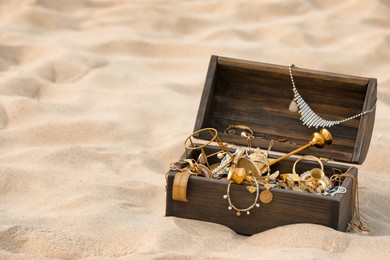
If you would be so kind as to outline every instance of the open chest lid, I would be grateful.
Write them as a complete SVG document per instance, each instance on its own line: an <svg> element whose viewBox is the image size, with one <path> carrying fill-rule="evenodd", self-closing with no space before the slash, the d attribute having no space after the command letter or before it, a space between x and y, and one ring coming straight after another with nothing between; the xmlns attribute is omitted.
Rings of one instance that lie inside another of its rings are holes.
<svg viewBox="0 0 390 260"><path fill-rule="evenodd" d="M302 124L300 112L290 112L289 106L294 96L293 87L288 66L284 66L248 61L216 56L212 56L210 62L194 130L199 130L203 128L216 128L219 138L224 142L245 146L248 140L238 134L228 134L224 132L230 125L244 125L253 130L255 137L252 141L252 147L256 148L267 149L271 140L275 140L271 151L288 153L308 143L313 133L318 132L321 128L308 127ZM366 157L370 143L375 119L375 107L377 96L377 83L376 79L311 70L293 67L292 72L296 88L303 99L318 116L329 121L340 121L369 110L366 114L326 128L333 136L333 143L322 148L311 147L299 153L301 155L309 154L341 162L362 164ZM200 134L198 139L208 139Z"/></svg>

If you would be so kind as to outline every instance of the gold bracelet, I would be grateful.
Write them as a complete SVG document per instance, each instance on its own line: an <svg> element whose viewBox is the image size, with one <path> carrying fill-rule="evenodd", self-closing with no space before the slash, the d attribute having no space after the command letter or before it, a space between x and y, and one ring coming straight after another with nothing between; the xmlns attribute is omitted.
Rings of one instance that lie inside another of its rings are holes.
<svg viewBox="0 0 390 260"><path fill-rule="evenodd" d="M308 191L312 193L321 194L324 190L332 185L330 179L325 175L324 171L324 167L322 162L318 157L310 155L307 155L300 158L294 163L293 170L293 174L297 174L296 171L296 167L297 163L305 159L310 159L314 160L318 162L320 166L320 168L312 168L311 170L307 171L300 175L300 189Z"/></svg>
<svg viewBox="0 0 390 260"><path fill-rule="evenodd" d="M241 216L241 212L247 211L245 212L249 215L252 208L256 206L256 207L260 207L260 205L257 201L259 197L259 184L255 177L254 179L256 186L256 195L253 204L246 208L238 208L232 203L230 193L230 187L233 182L234 181L229 181L229 183L227 189L227 195L226 193L223 197L224 199L228 199L229 207L228 205L228 210L230 210L234 209L236 212L236 216Z"/></svg>
<svg viewBox="0 0 390 260"><path fill-rule="evenodd" d="M222 142L218 136L218 131L213 128L204 128L194 132L185 139L184 143L186 158L191 158L190 153L194 153L195 157L198 158L196 162L204 164L210 169L210 166L208 158L216 155L220 153L224 153L228 155L233 158L228 149L226 144ZM214 142L219 146L220 150L214 153L206 154L205 148ZM207 141L203 144L195 144L195 137L202 134L210 136Z"/></svg>
<svg viewBox="0 0 390 260"><path fill-rule="evenodd" d="M296 160L293 166L293 170L292 168L293 174L297 174L296 171L296 167L297 163L303 160L307 159L311 159L318 162L320 166L322 171L324 170L324 167L322 162L318 157L311 155L307 155L303 156Z"/></svg>
<svg viewBox="0 0 390 260"><path fill-rule="evenodd" d="M175 174L172 190L172 199L177 201L188 202L187 195L187 189L188 181L190 177L190 174L186 171L180 171Z"/></svg>

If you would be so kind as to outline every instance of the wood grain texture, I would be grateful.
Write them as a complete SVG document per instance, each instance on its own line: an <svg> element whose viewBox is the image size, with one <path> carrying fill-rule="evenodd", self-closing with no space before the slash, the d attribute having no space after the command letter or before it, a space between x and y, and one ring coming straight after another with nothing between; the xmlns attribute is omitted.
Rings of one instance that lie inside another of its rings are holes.
<svg viewBox="0 0 390 260"><path fill-rule="evenodd" d="M288 107L293 97L292 86L287 65L283 66L228 58L224 57L212 56L210 62L201 103L195 125L195 130L207 127L214 127L221 133L231 124L240 124L248 126L254 130L256 138L253 143L261 148L266 149L270 140L286 140L285 142L274 147L275 151L287 153L307 143L310 139L311 135L316 129L303 126L300 120L300 114L288 111ZM341 120L360 113L373 107L376 101L376 80L374 79L306 69L294 67L293 73L296 86L301 95L314 111L320 116L327 120ZM327 129L333 134L333 144L322 149L310 149L310 154L333 159L342 162L362 164L365 159L371 139L375 115L375 111L364 116L353 119ZM222 141L245 145L247 140L229 135L221 135ZM302 155L309 151L303 150Z"/></svg>
<svg viewBox="0 0 390 260"><path fill-rule="evenodd" d="M310 223L324 225L340 231L345 231L352 215L352 180L347 178L341 185L347 188L347 194L337 194L334 198L321 195L278 189L270 189L274 197L270 204L261 204L260 208L253 207L248 216L244 211L241 216L237 217L234 210L228 210L228 201L222 197L227 193L228 182L223 180L208 179L203 177L191 176L187 188L187 194L188 202L172 201L172 189L173 181L176 171L171 171L168 176L166 215L216 223L226 226L240 234L250 235L280 226L298 223ZM232 184L230 192L233 204L239 208L245 208L252 204L255 195L248 192L245 187L250 184L241 185ZM288 158L270 167L272 172L278 170L282 173L292 172L292 167L296 159L292 158ZM324 163L324 172L329 176L336 172L346 172L349 166L331 163ZM319 165L315 161L304 160L297 164L296 171L300 174ZM357 176L357 168L353 167L349 172ZM213 148L205 152L210 153L217 151ZM265 189L260 185L261 190Z"/></svg>

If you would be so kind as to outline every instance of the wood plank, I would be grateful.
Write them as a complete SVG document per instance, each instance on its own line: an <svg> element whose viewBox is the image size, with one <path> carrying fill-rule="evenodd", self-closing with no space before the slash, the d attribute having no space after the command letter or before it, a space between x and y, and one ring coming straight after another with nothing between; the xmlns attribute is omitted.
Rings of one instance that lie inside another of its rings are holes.
<svg viewBox="0 0 390 260"><path fill-rule="evenodd" d="M358 92L360 91L365 92L363 87L367 84L368 80L367 78L350 75L306 69L295 67L293 73L294 77L298 78L302 77L314 80L318 82L323 81L329 82L329 86L335 86L335 89L342 85L347 84L351 86L351 93L355 88ZM276 75L285 75L289 76L288 66L284 66L250 61L236 59L224 57L218 57L218 68L237 68L237 70L245 71L249 71L253 70L252 74L257 72L255 71L267 72L272 73Z"/></svg>
<svg viewBox="0 0 390 260"><path fill-rule="evenodd" d="M244 83L239 85L229 85L220 81L218 81L219 85L215 95L231 97L234 96L236 100L251 100L273 98L270 100L279 100L284 102L288 105L280 106L280 110L286 109L293 97L292 90L290 89L284 89L280 87L274 87L263 85L248 85ZM311 105L314 104L325 104L325 105L338 107L345 109L354 110L350 113L358 113L362 111L365 95L361 94L357 95L351 95L347 92L343 93L339 92L336 94L329 95L316 90L310 89L307 93L301 94L305 101ZM340 102L340 97L343 97L343 95L347 97Z"/></svg>
<svg viewBox="0 0 390 260"><path fill-rule="evenodd" d="M353 206L355 202L353 199L354 199L352 195L353 184L353 180L350 178L345 178L345 179L342 184L342 186L346 188L348 191L348 189L352 192L347 192L346 194L340 195L342 194L336 195L336 198L340 200L340 207L339 211L338 228L336 229L344 231L348 228L348 224L352 218L353 212ZM358 179L358 172L357 168L352 168L348 173L352 174L357 182ZM358 183L356 183L356 187L358 187Z"/></svg>
<svg viewBox="0 0 390 260"><path fill-rule="evenodd" d="M366 115L360 122L356 145L354 150L352 162L362 164L364 161L368 152L369 147L371 140L375 119L375 108L377 100L377 83L376 79L370 79L368 86L367 94L365 101L364 110L368 110L374 108L373 112Z"/></svg>
<svg viewBox="0 0 390 260"><path fill-rule="evenodd" d="M288 110L288 106L291 100L285 100L281 101L277 99L273 99L265 97L254 99L245 99L245 101L239 101L233 96L222 96L216 95L214 98L215 103L213 108L214 116L219 116L224 115L227 117L236 118L235 114L244 115L247 117L253 117L253 121L257 121L261 122L264 118L275 119L276 122L281 121L288 125L290 120L293 127L301 123L299 113L293 113ZM333 121L342 120L350 116L356 115L359 112L355 110L318 104L314 104L311 108L315 111L322 111L317 115L325 119ZM360 117L345 122L342 124L348 127L358 128ZM281 111L280 107L286 108Z"/></svg>
<svg viewBox="0 0 390 260"><path fill-rule="evenodd" d="M229 204L223 197L226 193L228 182L221 180L208 179L191 175L187 189L187 193L188 203L175 201L167 195L168 204L171 205L171 210L167 210L167 216L174 216L211 222L221 224L230 228L239 234L250 235L276 227L290 224L303 223L311 223L323 225L336 229L340 227L340 221L339 209L344 206L340 204L339 199L313 194L286 190L272 189L273 197L273 201L269 204L261 204L260 208L254 207L247 216L243 211L241 216L237 217L234 210L230 212L227 208ZM234 205L239 208L244 208L253 203L253 194L248 193L244 185L232 184L230 192L231 198ZM168 174L168 191L172 189L174 173ZM265 190L261 186L259 190Z"/></svg>
<svg viewBox="0 0 390 260"><path fill-rule="evenodd" d="M274 74L266 75L259 73L255 74L251 74L235 71L233 67L229 69L219 70L219 81L222 86L226 86L226 88L236 88L246 90L246 88L252 87L254 89L258 88L264 91L269 91L274 93L275 89L278 89L278 95L287 95L290 99L293 95L291 78L284 75L276 75ZM321 93L322 95L340 99L341 97L352 100L356 99L360 99L365 96L366 85L362 85L358 92L357 92L347 84L338 84L332 83L333 88L330 87L328 82L319 82L309 81L303 78L298 80L294 80L299 93L305 98L305 94L310 94ZM284 90L280 94L279 90ZM350 94L347 96L344 94Z"/></svg>
<svg viewBox="0 0 390 260"><path fill-rule="evenodd" d="M207 73L204 88L202 94L197 116L195 122L194 131L204 128L205 122L209 121L212 115L210 109L208 109L212 106L213 100L213 96L214 90L216 86L217 68L217 62L218 56L211 56L210 62Z"/></svg>
<svg viewBox="0 0 390 260"><path fill-rule="evenodd" d="M279 140L286 140L283 142L287 142L297 144L301 144L309 139L314 132L318 132L321 128L316 129L314 128L308 128L302 125L298 125L289 127L289 126L282 123L280 125L274 124L267 124L267 120L263 120L261 124L256 123L252 123L248 124L248 120L239 120L228 118L228 119L220 117L215 116L210 124L219 131L223 132L228 126L233 125L244 125L250 127L255 133L255 137L259 138ZM353 135L357 129L351 128L351 133L343 133L347 129L340 127L335 126L328 129L331 133L333 137L333 144L337 145L346 146L353 148L357 138Z"/></svg>

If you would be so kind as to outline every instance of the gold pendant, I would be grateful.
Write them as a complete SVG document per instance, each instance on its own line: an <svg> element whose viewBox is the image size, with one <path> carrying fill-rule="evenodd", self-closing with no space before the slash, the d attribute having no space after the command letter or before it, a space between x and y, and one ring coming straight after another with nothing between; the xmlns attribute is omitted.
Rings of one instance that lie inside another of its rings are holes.
<svg viewBox="0 0 390 260"><path fill-rule="evenodd" d="M273 195L271 191L270 190L271 185L267 183L263 186L267 189L261 192L259 198L260 196L260 201L265 204L269 204L268 203L272 202L273 198Z"/></svg>
<svg viewBox="0 0 390 260"><path fill-rule="evenodd" d="M289 111L293 112L295 112L293 113L298 112L298 105L295 100L296 99L292 99L289 105Z"/></svg>
<svg viewBox="0 0 390 260"><path fill-rule="evenodd" d="M271 193L268 189L263 191L262 191L260 195L260 201L265 204L267 204L271 202L272 202L273 198L273 196L272 191Z"/></svg>
<svg viewBox="0 0 390 260"><path fill-rule="evenodd" d="M257 188L253 186L247 186L246 189L251 193L253 193L257 191Z"/></svg>
<svg viewBox="0 0 390 260"><path fill-rule="evenodd" d="M283 181L286 181L287 178L291 178L292 181L296 182L300 182L301 180L300 176L296 173L287 173L285 174L281 174L280 176Z"/></svg>

